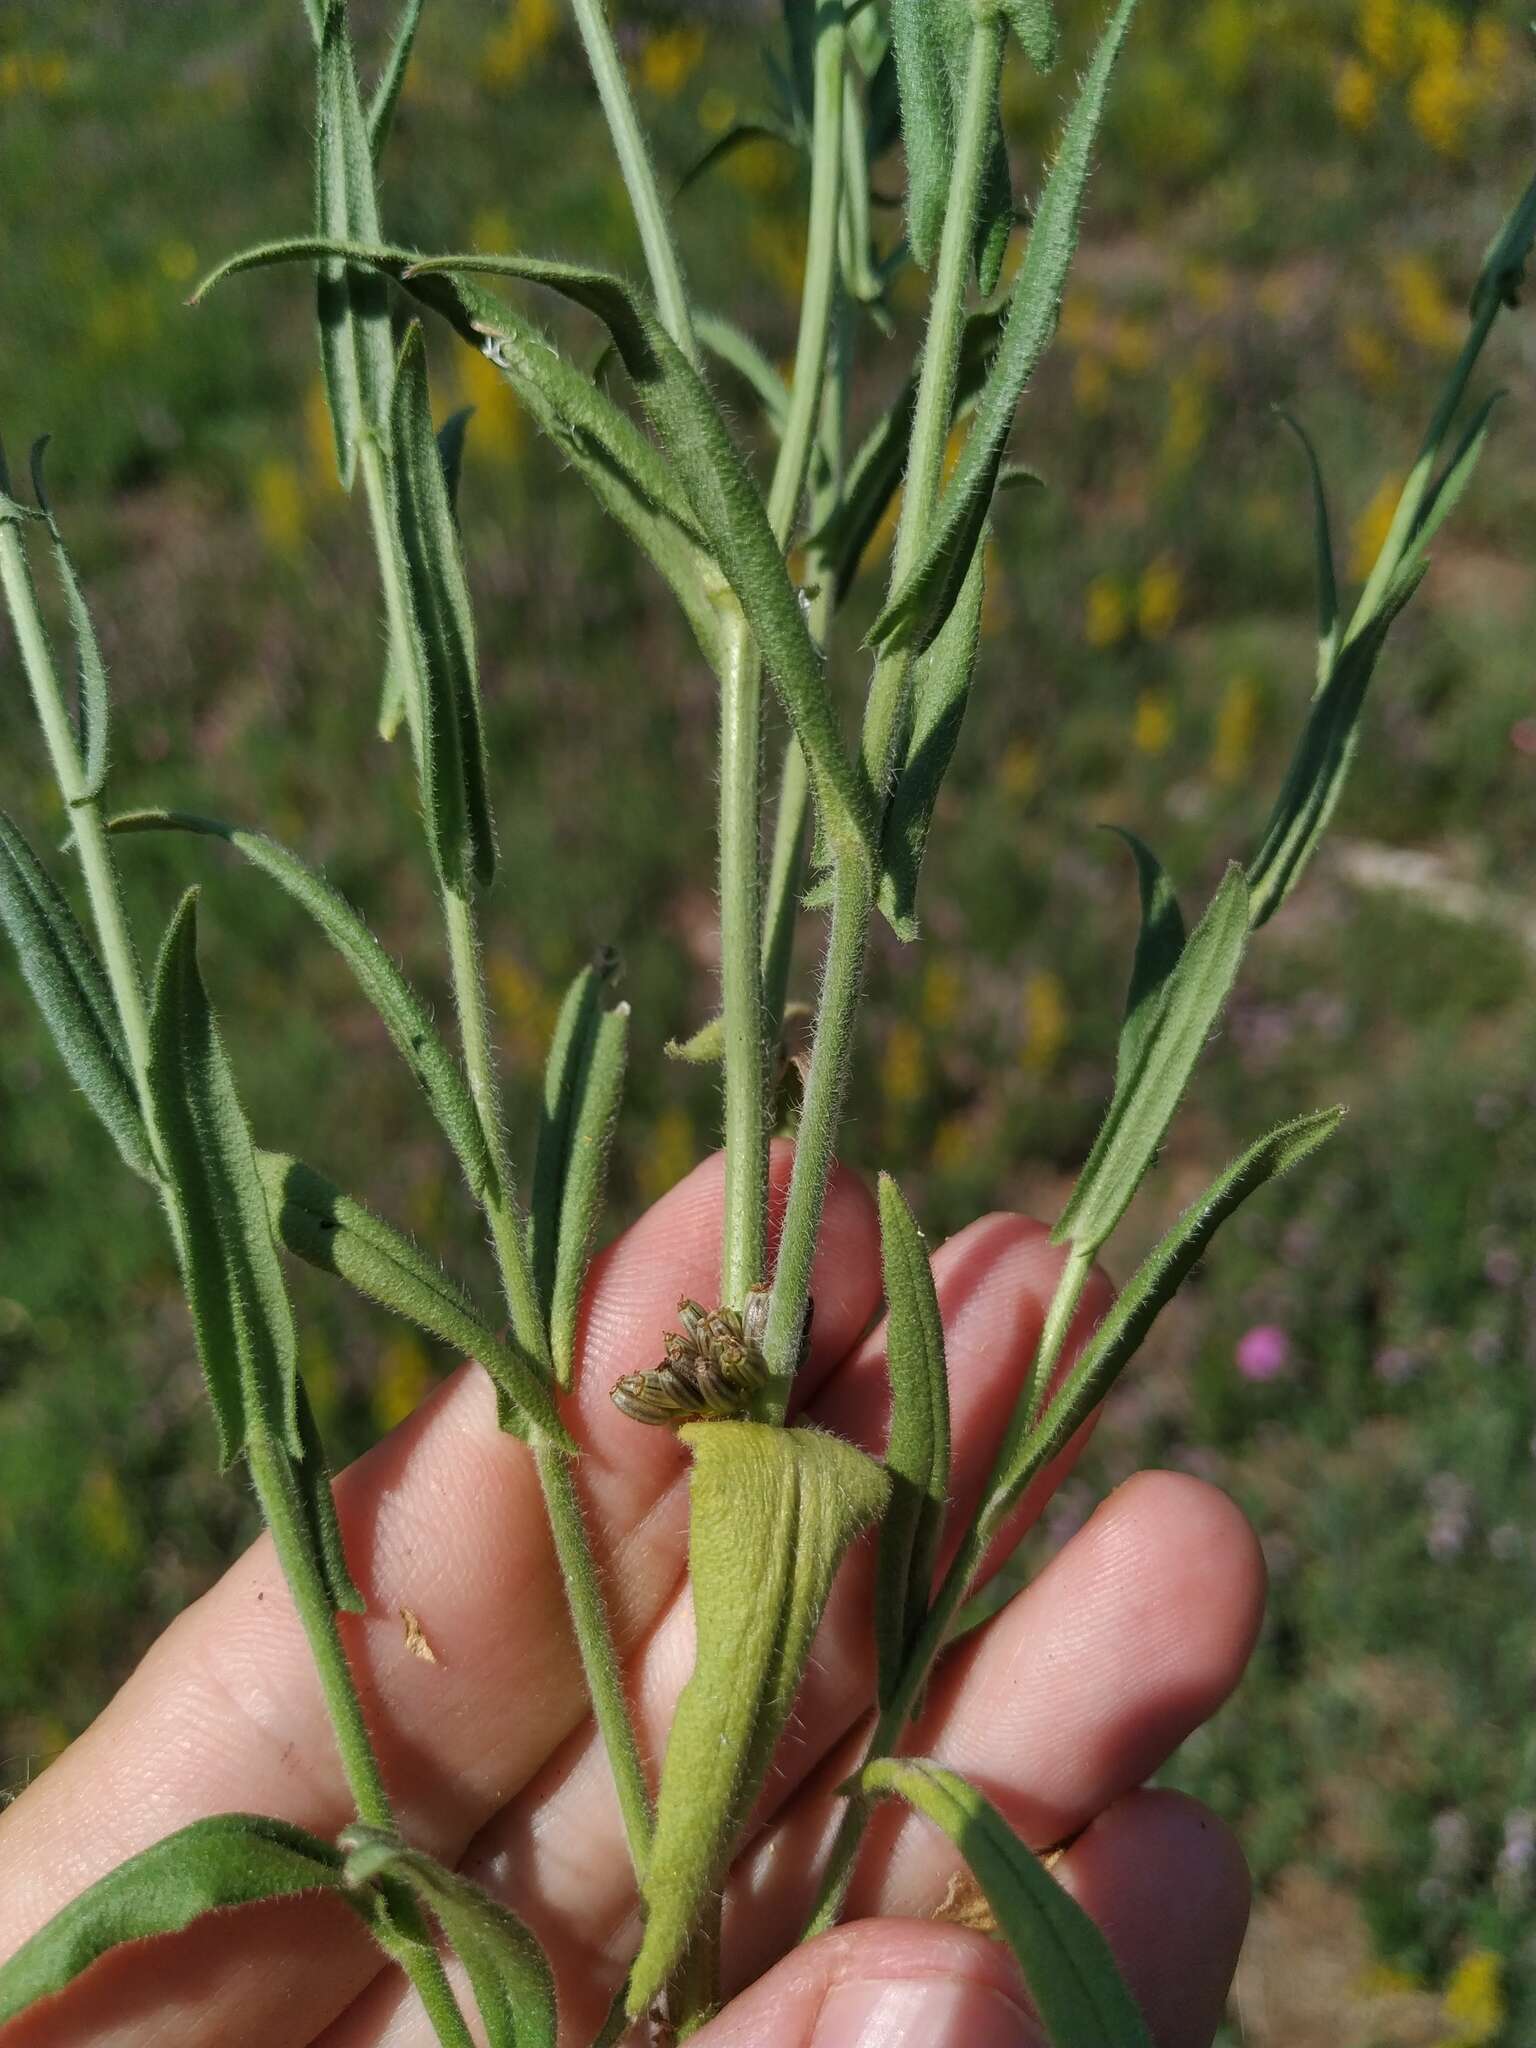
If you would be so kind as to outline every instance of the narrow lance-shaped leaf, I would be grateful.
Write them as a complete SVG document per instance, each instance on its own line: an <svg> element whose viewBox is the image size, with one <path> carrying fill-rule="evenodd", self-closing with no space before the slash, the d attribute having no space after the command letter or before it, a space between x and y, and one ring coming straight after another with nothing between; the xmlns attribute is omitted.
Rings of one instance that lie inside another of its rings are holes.
<svg viewBox="0 0 1536 2048"><path fill-rule="evenodd" d="M1233 985L1249 930L1249 892L1242 869L1233 863L1184 948L1145 1033L1137 1063L1117 1088L1098 1137L1053 1235L1055 1241L1067 1240L1089 1255L1106 1241L1154 1160L1179 1103L1195 1063Z"/></svg>
<svg viewBox="0 0 1536 2048"><path fill-rule="evenodd" d="M251 1140L199 970L196 949L196 890L188 890L169 926L155 973L147 1077L167 1170L166 1188L183 1278L226 1466L257 1430L296 1459L303 1457L297 1413L295 1331Z"/></svg>
<svg viewBox="0 0 1536 2048"><path fill-rule="evenodd" d="M337 949L425 1093L436 1118L459 1159L472 1192L479 1198L493 1185L494 1176L483 1132L460 1067L437 1031L425 1003L357 913L325 878L272 838L214 819L176 811L148 810L123 814L109 821L113 832L178 830L221 839L285 891L315 921Z"/></svg>
<svg viewBox="0 0 1536 2048"><path fill-rule="evenodd" d="M932 1760L883 1758L864 1767L856 1783L865 1796L896 1795L940 1828L963 1855L1018 1963L1053 2048L1153 2048L1152 2037L1100 1930L978 1789Z"/></svg>
<svg viewBox="0 0 1536 2048"><path fill-rule="evenodd" d="M689 1554L697 1643L694 1669L675 1710L663 1767L654 1841L642 1884L645 1936L630 1977L628 2010L642 2013L661 1989L687 1944L706 1894L719 1885L788 1716L838 1564L854 1538L880 1515L889 1493L885 1474L874 1461L838 1438L803 1428L782 1429L749 1422L714 1421L686 1426L678 1433L693 1454Z"/></svg>
<svg viewBox="0 0 1536 2048"><path fill-rule="evenodd" d="M603 959L584 968L574 979L563 997L545 1062L543 1090L529 1200L530 1260L539 1301L547 1321L553 1295L559 1236L561 1203L569 1155L571 1125L580 1079L601 1014L603 988L610 962Z"/></svg>
<svg viewBox="0 0 1536 2048"><path fill-rule="evenodd" d="M1318 689L1323 688L1337 651L1339 632L1339 610L1330 519L1321 465L1312 440L1298 419L1282 408L1277 408L1278 415L1299 441L1308 464L1313 504L1318 620Z"/></svg>
<svg viewBox="0 0 1536 2048"><path fill-rule="evenodd" d="M317 282L317 308L322 366L340 481L351 488L360 437L366 432L383 439L393 367L386 280L380 273L329 254L320 257ZM326 0L318 57L315 215L317 238L324 242L376 245L381 242L371 148L360 102L345 0Z"/></svg>
<svg viewBox="0 0 1536 2048"><path fill-rule="evenodd" d="M892 1492L880 1529L875 1605L880 1701L889 1704L928 1611L934 1569L948 1501L950 1472L950 1418L944 1335L927 1246L894 1179L882 1173L879 1186L883 1278L887 1310L886 1351L891 1393L891 1417L885 1461Z"/></svg>
<svg viewBox="0 0 1536 2048"><path fill-rule="evenodd" d="M105 972L68 903L10 818L0 811L0 919L18 955L24 977L48 1029L75 1082L134 1172L151 1182L157 1178L131 1072L128 1054Z"/></svg>
<svg viewBox="0 0 1536 2048"><path fill-rule="evenodd" d="M352 1575L346 1556L335 1505L330 1465L308 1393L301 1378L296 1390L301 1459L286 1461L288 1475L296 1491L302 1520L330 1602L338 1612L365 1613L367 1604Z"/></svg>
<svg viewBox="0 0 1536 2048"><path fill-rule="evenodd" d="M1127 31L1135 0L1121 0L1089 66L1035 214L1026 252L1010 294L1007 318L990 373L978 401L972 429L941 500L924 549L869 631L871 642L923 646L932 640L958 595L984 527L998 471L1021 396L1056 328L1062 292L1077 240L1082 199L1112 70Z"/></svg>
<svg viewBox="0 0 1536 2048"><path fill-rule="evenodd" d="M1345 1113L1341 1106L1307 1114L1277 1127L1249 1148L1187 1209L1142 1264L1087 1343L1033 1431L1021 1444L1018 1456L988 1506L989 1517L1001 1519L1035 1474L1056 1457L1103 1399L1141 1345L1160 1312L1207 1249L1219 1228L1254 1192L1301 1161L1331 1137Z"/></svg>
<svg viewBox="0 0 1536 2048"><path fill-rule="evenodd" d="M1130 849L1136 864L1141 906L1140 923L1118 1048L1116 1088L1126 1085L1136 1068L1154 1025L1166 985L1181 956L1185 942L1184 920L1172 884L1158 859L1138 836L1121 827L1110 827Z"/></svg>
<svg viewBox="0 0 1536 2048"><path fill-rule="evenodd" d="M399 1880L431 1912L466 1971L490 2048L555 2048L558 2030L553 1976L543 1952L529 1929L470 1880L447 1869L422 1852L406 1848L392 1834L356 1822L339 1839L347 1852L345 1870L348 1884L366 1885L376 1880Z"/></svg>
<svg viewBox="0 0 1536 2048"><path fill-rule="evenodd" d="M1404 578L1393 581L1380 610L1341 648L1323 690L1316 694L1258 851L1249 869L1252 923L1256 930L1278 909L1296 883L1321 838L1342 792L1352 762L1364 700L1390 628L1421 582L1426 566L1422 561Z"/></svg>
<svg viewBox="0 0 1536 2048"><path fill-rule="evenodd" d="M438 1338L461 1356L474 1357L487 1371L499 1393L503 1424L527 1440L549 1440L565 1450L574 1450L536 1366L485 1325L457 1284L412 1241L310 1167L287 1155L264 1151L257 1154L257 1165L274 1231L285 1248L308 1263L342 1277L360 1293Z"/></svg>
<svg viewBox="0 0 1536 2048"><path fill-rule="evenodd" d="M1429 544L1459 502L1475 472L1486 445L1494 411L1507 394L1503 390L1493 392L1477 410L1443 472L1428 492L1393 582L1397 586L1415 577L1425 562Z"/></svg>
<svg viewBox="0 0 1536 2048"><path fill-rule="evenodd" d="M389 133L404 82L422 10L423 0L405 0L391 45L388 58L375 90L367 115L367 126L372 162L377 166Z"/></svg>
<svg viewBox="0 0 1536 2048"><path fill-rule="evenodd" d="M106 669L87 602L44 489L42 463L47 437L33 445L31 464L35 494L46 519L54 553L54 559L75 642L78 685L78 743L82 768L82 786L70 800L75 805L97 801L104 790L108 771L110 701Z"/></svg>
<svg viewBox="0 0 1536 2048"><path fill-rule="evenodd" d="M871 867L874 834L872 796L843 739L821 661L767 517L762 498L709 390L661 325L621 280L596 270L520 257L451 255L416 266L416 272L490 272L545 285L595 313L609 329L634 386L676 468L700 526L760 648L804 751L827 836L837 850Z"/></svg>
<svg viewBox="0 0 1536 2048"><path fill-rule="evenodd" d="M918 880L938 796L952 760L967 706L979 647L985 583L985 545L977 547L961 596L933 644L915 661L910 707L911 728L883 823L880 907L901 940L917 938L916 896Z"/></svg>
<svg viewBox="0 0 1536 2048"><path fill-rule="evenodd" d="M1045 75L1054 67L1059 50L1059 30L1050 0L999 0L1002 11L1036 70Z"/></svg>
<svg viewBox="0 0 1536 2048"><path fill-rule="evenodd" d="M100 1959L118 1947L181 1931L206 1913L268 1899L322 1890L338 1897L371 1923L377 1915L377 1898L370 1888L349 1893L343 1882L343 1856L333 1846L295 1826L262 1816L226 1814L196 1821L117 1866L59 1912L0 1967L0 2024L7 2023L40 2001L61 1992Z"/></svg>
<svg viewBox="0 0 1536 2048"><path fill-rule="evenodd" d="M446 886L463 892L473 879L487 886L494 876L496 860L471 605L431 413L423 333L419 323L412 323L402 347L390 410L390 467L397 535L410 612L403 653L410 666L411 730L416 747L424 818L435 863Z"/></svg>
<svg viewBox="0 0 1536 2048"><path fill-rule="evenodd" d="M908 173L907 237L915 261L926 271L937 254L950 187L955 131L965 91L973 36L1002 33L964 0L891 0L891 30L901 109L901 126ZM979 197L973 252L980 290L985 297L995 290L1013 216L1011 184L1000 120L993 109Z"/></svg>

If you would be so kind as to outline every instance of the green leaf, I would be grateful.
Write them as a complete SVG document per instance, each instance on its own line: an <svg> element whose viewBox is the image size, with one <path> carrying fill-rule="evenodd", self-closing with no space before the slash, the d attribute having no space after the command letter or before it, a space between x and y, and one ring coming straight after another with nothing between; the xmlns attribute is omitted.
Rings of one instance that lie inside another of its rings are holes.
<svg viewBox="0 0 1536 2048"><path fill-rule="evenodd" d="M303 1524L331 1604L336 1611L360 1614L367 1612L366 1601L350 1573L335 1507L331 1470L308 1393L300 1379L297 1388L297 1406L302 1457L298 1461L287 1460L289 1475L297 1492Z"/></svg>
<svg viewBox="0 0 1536 2048"><path fill-rule="evenodd" d="M1002 11L1036 70L1045 75L1054 67L1059 51L1059 31L1050 0L998 0Z"/></svg>
<svg viewBox="0 0 1536 2048"><path fill-rule="evenodd" d="M973 33L991 33L965 0L891 0L891 25L908 180L907 229L912 257L924 271L930 268L938 249L950 186L954 135L963 98ZM981 293L988 297L996 286L1013 214L1011 185L1000 123L994 111L979 200L973 252Z"/></svg>
<svg viewBox="0 0 1536 2048"><path fill-rule="evenodd" d="M965 1858L1015 1956L1053 2048L1153 2048L1152 2035L1123 1980L1103 1934L981 1793L954 1773L927 1759L877 1759L858 1774L858 1789L866 1796L896 1795L941 1829Z"/></svg>
<svg viewBox="0 0 1536 2048"><path fill-rule="evenodd" d="M586 1269L605 1190L608 1155L620 1105L626 1060L629 1005L604 1011L601 992L612 965L606 961L579 974L564 999L547 1061L530 1210L530 1232L535 1283L548 1324L557 1381L563 1389L571 1386L577 1321Z"/></svg>
<svg viewBox="0 0 1536 2048"><path fill-rule="evenodd" d="M10 817L0 811L0 921L17 952L23 976L73 1080L113 1138L127 1166L148 1181L158 1180L137 1097L128 1054L106 974L71 908Z"/></svg>
<svg viewBox="0 0 1536 2048"><path fill-rule="evenodd" d="M472 1192L479 1198L494 1185L494 1173L481 1126L460 1067L439 1034L426 1005L355 910L322 876L274 839L218 820L176 811L147 810L119 815L109 822L112 832L178 830L221 839L272 880L309 914L336 947L422 1089L437 1120L458 1157Z"/></svg>
<svg viewBox="0 0 1536 2048"><path fill-rule="evenodd" d="M1249 890L1241 867L1230 865L1203 918L1192 932L1145 1028L1136 1062L1118 1085L1098 1137L1053 1234L1053 1242L1068 1240L1089 1255L1107 1240L1154 1160L1201 1051L1235 981L1249 929Z"/></svg>
<svg viewBox="0 0 1536 2048"><path fill-rule="evenodd" d="M47 442L47 436L35 443L30 459L35 494L48 526L57 571L75 641L78 688L78 742L82 766L82 788L71 800L72 806L93 802L100 798L108 775L110 700L105 664L85 597L44 490L42 461Z"/></svg>
<svg viewBox="0 0 1536 2048"><path fill-rule="evenodd" d="M675 1710L662 1772L654 1842L642 1885L645 1937L630 1977L628 2010L637 2015L656 1997L688 1942L704 1899L721 1881L794 1701L810 1647L840 1560L855 1537L881 1514L889 1485L879 1465L843 1441L811 1430L723 1420L684 1426L678 1433L693 1453L689 1558L697 1641L694 1669Z"/></svg>
<svg viewBox="0 0 1536 2048"><path fill-rule="evenodd" d="M891 1481L891 1499L881 1523L875 1601L880 1703L888 1706L928 1612L934 1571L949 1495L950 1465L950 1419L944 1335L927 1246L894 1179L883 1173L879 1181L882 1261L887 1314L887 1359L892 1401L885 1465Z"/></svg>
<svg viewBox="0 0 1536 2048"><path fill-rule="evenodd" d="M1249 1148L1187 1209L1141 1265L1085 1346L989 1504L989 1515L1006 1512L1035 1474L1061 1451L1104 1398L1140 1346L1161 1311L1202 1256L1223 1222L1260 1188L1301 1161L1331 1137L1345 1113L1341 1106L1304 1115L1277 1127Z"/></svg>
<svg viewBox="0 0 1536 2048"><path fill-rule="evenodd" d="M350 490L355 470L358 441L365 432L383 439L394 366L386 282L379 272L324 254L318 264L317 300L321 361L340 480ZM381 241L371 150L360 101L345 0L326 0L318 58L315 216L317 238L324 242L375 245Z"/></svg>
<svg viewBox="0 0 1536 2048"><path fill-rule="evenodd" d="M790 394L782 376L752 338L731 322L712 314L695 314L694 325L697 339L715 358L734 371L753 392L769 425L777 437L782 435L789 414Z"/></svg>
<svg viewBox="0 0 1536 2048"><path fill-rule="evenodd" d="M1426 566L1421 559L1411 571L1394 578L1378 611L1342 648L1321 691L1316 694L1260 846L1248 871L1255 930L1275 913L1295 885L1320 840L1342 792L1352 762L1365 695L1390 628L1421 582Z"/></svg>
<svg viewBox="0 0 1536 2048"><path fill-rule="evenodd" d="M457 529L458 523L458 498L468 425L475 409L472 405L457 410L444 421L437 434L437 443L449 508Z"/></svg>
<svg viewBox="0 0 1536 2048"><path fill-rule="evenodd" d="M1135 0L1121 0L1089 66L1038 206L1022 264L1010 294L1007 317L991 370L977 404L974 424L939 505L925 547L870 629L871 642L924 646L932 640L957 597L984 528L1000 464L1022 393L1056 330L1063 287L1077 241L1082 200L1113 66L1126 34Z"/></svg>
<svg viewBox="0 0 1536 2048"><path fill-rule="evenodd" d="M1495 409L1507 393L1501 390L1491 394L1477 410L1443 472L1427 494L1394 577L1395 585L1416 576L1425 561L1430 543L1462 497L1481 459Z"/></svg>
<svg viewBox="0 0 1536 2048"><path fill-rule="evenodd" d="M1116 1086L1124 1086L1134 1073L1155 1023L1168 980L1177 966L1185 944L1184 921L1173 886L1158 859L1138 836L1124 828L1109 826L1128 846L1136 863L1141 907L1140 924L1117 1053Z"/></svg>
<svg viewBox="0 0 1536 2048"><path fill-rule="evenodd" d="M584 306L604 322L685 489L696 518L761 650L802 747L828 838L836 850L872 868L873 802L867 784L843 740L823 667L755 483L707 387L656 318L619 278L583 267L520 257L451 255L416 266L416 272L491 272L541 284Z"/></svg>
<svg viewBox="0 0 1536 2048"><path fill-rule="evenodd" d="M1536 239L1536 178L1533 178L1506 218L1489 247L1470 301L1474 320L1498 305L1514 307L1524 282L1525 268Z"/></svg>
<svg viewBox="0 0 1536 2048"><path fill-rule="evenodd" d="M207 1912L321 1889L333 1893L366 1918L372 1918L369 1894L349 1894L342 1881L343 1858L335 1848L299 1828L262 1816L227 1814L197 1821L119 1865L64 1908L0 1967L0 2025L8 2022L41 2000L55 1995L116 1947L183 1930Z"/></svg>
<svg viewBox="0 0 1536 2048"><path fill-rule="evenodd" d="M413 321L402 345L390 409L390 469L396 530L410 614L404 654L409 666L407 707L416 748L424 820L437 871L446 886L463 894L475 880L485 887L494 878L496 859L471 604L431 412L422 327Z"/></svg>
<svg viewBox="0 0 1536 2048"><path fill-rule="evenodd" d="M883 865L879 903L899 938L909 942L917 937L916 895L919 876L940 788L951 763L968 703L979 645L984 593L985 543L975 551L961 596L932 645L915 660L909 708L911 727L881 832Z"/></svg>
<svg viewBox="0 0 1536 2048"><path fill-rule="evenodd" d="M717 1015L708 1021L686 1040L668 1040L663 1047L666 1056L689 1064L706 1065L715 1064L724 1059L724 1017Z"/></svg>
<svg viewBox="0 0 1536 2048"><path fill-rule="evenodd" d="M405 77L422 10L423 0L405 0L385 68L377 84L367 115L367 127L372 163L377 166L389 134Z"/></svg>
<svg viewBox="0 0 1536 2048"><path fill-rule="evenodd" d="M345 1869L349 1885L389 1879L401 1881L437 1919L445 1937L464 1965L486 2033L488 2048L555 2048L558 2030L553 1977L542 1949L526 1927L470 1880L450 1871L422 1852L409 1849L383 1830L355 1822L339 1838L347 1854Z"/></svg>
<svg viewBox="0 0 1536 2048"><path fill-rule="evenodd" d="M313 1169L286 1155L262 1150L256 1160L273 1229L285 1248L311 1265L336 1274L365 1296L435 1336L462 1356L475 1358L489 1374L500 1396L503 1424L528 1441L547 1440L570 1452L575 1448L559 1419L537 1366L495 1333L479 1317L461 1288L409 1239Z"/></svg>
<svg viewBox="0 0 1536 2048"><path fill-rule="evenodd" d="M1279 417L1299 440L1308 464L1313 498L1318 620L1318 684L1322 688L1337 651L1339 628L1338 599L1330 519L1322 471L1314 445L1300 421L1283 408L1276 408Z"/></svg>
<svg viewBox="0 0 1536 2048"><path fill-rule="evenodd" d="M251 1140L199 970L196 951L196 890L188 890L170 923L157 964L151 1013L147 1080L167 1171L166 1192L182 1275L226 1467L257 1431L301 1460L294 1327Z"/></svg>

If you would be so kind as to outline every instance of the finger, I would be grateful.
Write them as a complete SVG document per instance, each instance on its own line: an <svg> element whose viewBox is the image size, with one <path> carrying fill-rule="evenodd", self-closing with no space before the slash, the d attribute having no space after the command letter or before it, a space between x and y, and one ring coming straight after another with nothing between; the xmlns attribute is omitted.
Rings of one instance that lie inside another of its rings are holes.
<svg viewBox="0 0 1536 2048"><path fill-rule="evenodd" d="M1040 1850L1073 1835L1151 1773L1228 1697L1242 1675L1262 1618L1265 1570L1257 1540L1241 1512L1218 1489L1183 1475L1146 1472L1118 1489L1029 1587L939 1669L922 1716L901 1745L907 1753L935 1757L983 1790L1026 1841ZM862 1730L839 1746L738 1868L727 1919L731 1981L743 1981L767 1966L809 1917L814 1882L844 1807L835 1790L859 1766L865 1740ZM845 1911L848 1917L931 1914L962 1869L958 1852L921 1819L891 1800L873 1813Z"/></svg>
<svg viewBox="0 0 1536 2048"><path fill-rule="evenodd" d="M368 1598L368 1617L341 1623L401 1823L410 1840L450 1859L586 1716L587 1704L531 1456L496 1428L489 1386L477 1369L463 1369L337 1482L337 1501L354 1573ZM162 1638L98 1722L0 1820L0 1954L10 1949L106 1868L193 1818L230 1809L267 1812L330 1835L352 1815L306 1643L265 1538ZM673 1592L682 1568L686 1528L682 1451L667 1431L615 1430L605 1390L619 1374L654 1364L681 1291L712 1297L718 1286L722 1167L715 1158L680 1184L598 1262L584 1324L575 1425L591 1446L579 1472L591 1519L602 1534L620 1646L632 1645ZM235 1979L248 1923L259 1987L239 2005L216 1989L198 2014L211 2039L274 2043L309 2039L309 2015L333 2013L332 1986L359 1989L374 1965L343 1922L309 1913L314 1937L290 1939L302 1916L273 1911L220 1927L219 1950ZM811 1371L823 1373L866 1325L879 1297L878 1228L869 1196L849 1175L834 1179L814 1278L817 1306ZM197 1975L197 1932L103 1966L57 2007L59 2030L15 2039L81 2042L136 2011L150 2028L179 1995L178 1970ZM428 1664L407 1650L401 1610L415 1614L438 1661ZM775 1147L774 1198L781 1207L790 1153Z"/></svg>
<svg viewBox="0 0 1536 2048"><path fill-rule="evenodd" d="M597 2020L633 1946L634 1898L598 1739L585 1729L557 1754L524 1795L493 1821L473 1845L463 1867L527 1919L550 1952L577 2027ZM951 1372L956 1516L970 1513L1036 1347L1045 1308L1063 1260L1041 1225L1017 1216L992 1216L972 1225L935 1253L934 1265ZM851 1558L834 1591L790 1729L780 1747L762 1809L770 1812L860 1716L874 1687L870 1621L872 1554L868 1546ZM812 1395L806 1416L878 1452L883 1448L889 1400L881 1331L877 1331ZM649 1743L659 1749L693 1657L692 1605L683 1587L633 1665L630 1691ZM341 2043L369 2040L400 1991L381 1983L338 2036ZM1108 1284L1094 1280L1069 1343L1076 1348L1105 1306Z"/></svg>

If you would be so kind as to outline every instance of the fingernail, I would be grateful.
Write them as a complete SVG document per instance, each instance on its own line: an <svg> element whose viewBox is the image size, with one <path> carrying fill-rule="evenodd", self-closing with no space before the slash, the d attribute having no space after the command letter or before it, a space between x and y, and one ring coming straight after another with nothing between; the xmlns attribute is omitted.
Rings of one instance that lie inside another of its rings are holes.
<svg viewBox="0 0 1536 2048"><path fill-rule="evenodd" d="M1015 2004L984 1985L954 1979L918 1978L905 1980L857 1981L837 1986L824 2003L811 2039L811 2048L1030 2048L1039 2040Z"/></svg>

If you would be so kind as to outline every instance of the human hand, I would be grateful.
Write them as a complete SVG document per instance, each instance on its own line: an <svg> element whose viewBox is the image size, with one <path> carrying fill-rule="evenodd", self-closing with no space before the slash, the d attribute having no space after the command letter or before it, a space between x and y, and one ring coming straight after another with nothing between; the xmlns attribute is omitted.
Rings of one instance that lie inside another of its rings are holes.
<svg viewBox="0 0 1536 2048"><path fill-rule="evenodd" d="M485 1375L465 1366L337 1481L338 1510L368 1615L341 1622L403 1834L501 1896L544 1943L557 1977L564 2043L591 2041L639 1940L635 1895L616 1801L587 1702L531 1457L497 1428ZM1248 1658L1263 1602L1263 1567L1252 1531L1225 1495L1188 1477L1146 1472L1117 1491L1022 1596L939 1667L907 1749L942 1760L977 1783L1032 1845L1072 1841L1056 1872L1105 1929L1160 2048L1206 2048L1217 2025L1247 1916L1247 1871L1227 1830L1191 1800L1135 1789L1228 1694ZM725 1960L731 2003L695 2040L699 2048L1031 2048L1040 2042L1009 1954L982 1934L937 1918L962 1868L949 1843L918 1818L886 1806L871 1824L841 1928L793 1949L840 1806L834 1790L857 1764L873 1665L868 1546L843 1570L726 1905ZM93 1726L0 1819L0 1956L113 1865L195 1818L232 1810L275 1815L331 1837L353 1817L305 1640L265 1537L168 1630ZM636 1426L608 1401L614 1378L654 1363L680 1293L708 1297L717 1281L722 1175L716 1157L669 1193L595 1264L568 1421L585 1446L579 1476L644 1745L656 1759L693 1651L686 1583L687 1459L670 1431ZM302 2048L430 2048L428 2021L345 1908L319 1894L206 1918L181 1934L117 1952L4 2032L4 2048ZM950 1358L956 1530L972 1506L1030 1357L1060 1258L1038 1224L1000 1214L975 1222L934 1255ZM871 1197L850 1174L834 1180L815 1272L813 1351L802 1378L807 1417L879 1453L887 1404L880 1331L864 1334L881 1297L878 1225ZM1060 1481L1070 1450L1022 1502L995 1555L1011 1546ZM1105 1310L1107 1288L1092 1283L1067 1353ZM435 1662L408 1648L402 1611L414 1614ZM775 1202L782 1200L790 1153L774 1148Z"/></svg>

